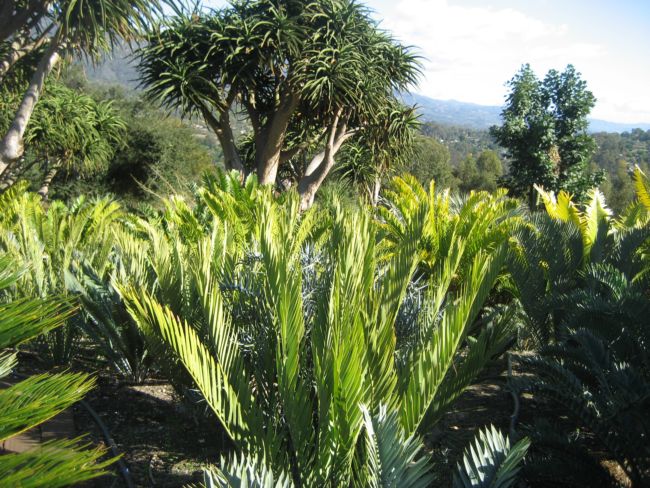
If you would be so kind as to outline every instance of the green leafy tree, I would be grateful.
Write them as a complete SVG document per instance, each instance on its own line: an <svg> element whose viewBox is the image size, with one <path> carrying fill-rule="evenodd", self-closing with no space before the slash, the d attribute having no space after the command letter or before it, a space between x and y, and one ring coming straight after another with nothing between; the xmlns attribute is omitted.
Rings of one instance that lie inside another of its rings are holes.
<svg viewBox="0 0 650 488"><path fill-rule="evenodd" d="M459 189L462 191L468 192L478 187L479 183L479 172L476 160L472 154L469 154L461 163L456 172L459 183Z"/></svg>
<svg viewBox="0 0 650 488"><path fill-rule="evenodd" d="M478 190L493 191L497 189L499 180L503 173L503 165L501 160L495 151L491 150L484 150L479 154L476 162L479 175L479 179Z"/></svg>
<svg viewBox="0 0 650 488"><path fill-rule="evenodd" d="M596 149L594 139L587 133L588 123L587 116L597 101L574 67L570 65L561 73L551 69L542 81L538 79L529 65L524 65L508 83L510 89L502 115L503 125L491 127L491 135L509 152L509 172L504 181L513 194L526 198L531 208L535 208L537 200L534 188L535 183L553 191L565 190L582 199L590 188L597 186L603 179L602 173L590 173L590 160Z"/></svg>
<svg viewBox="0 0 650 488"><path fill-rule="evenodd" d="M39 166L42 174L39 193L43 199L47 199L51 183L59 171L69 173L74 172L83 176L105 170L115 151L119 147L126 128L124 123L112 108L110 102L97 102L87 95L70 89L58 83L50 85L41 101L35 109L35 119L25 132L25 143L29 149L27 155L31 162ZM11 178L17 178L22 174L14 172ZM26 164L21 170L27 170Z"/></svg>
<svg viewBox="0 0 650 488"><path fill-rule="evenodd" d="M6 14L0 22L0 32L3 36L1 41L9 41L10 45L3 48L7 55L16 57L14 52L21 47L12 46L11 41L22 32L31 32L32 27L44 25L48 33L45 48L28 81L21 88L23 95L13 118L0 143L0 179L6 177L12 166L19 165L25 149L24 135L49 75L66 55L83 55L94 57L111 47L116 41L122 39L131 40L137 37L142 29L152 20L159 7L159 1L131 0L64 0L58 1L40 0L32 2L3 2L2 12Z"/></svg>
<svg viewBox="0 0 650 488"><path fill-rule="evenodd" d="M306 152L298 171L298 186L304 208L311 206L316 192L336 163L336 156L346 142L353 138L363 139L375 155L385 150L386 146L407 137L412 123L411 110L401 106L393 93L404 89L415 81L419 67L414 55L377 26L363 6L350 0L320 0L309 2L293 0L256 0L251 2L233 1L228 7L208 13L198 12L180 14L166 22L149 37L150 44L141 50L140 72L149 93L170 107L201 116L218 137L223 150L226 169L245 172L245 160L233 130L232 110L244 112L252 130L250 138L255 169L261 184L275 184L281 167Z"/></svg>

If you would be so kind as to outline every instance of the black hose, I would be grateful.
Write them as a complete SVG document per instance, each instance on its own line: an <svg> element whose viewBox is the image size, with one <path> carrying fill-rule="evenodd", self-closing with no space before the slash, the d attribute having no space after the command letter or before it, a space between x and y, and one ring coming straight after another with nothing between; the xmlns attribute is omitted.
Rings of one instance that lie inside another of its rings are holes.
<svg viewBox="0 0 650 488"><path fill-rule="evenodd" d="M519 395L515 391L511 384L512 380L512 358L510 353L507 354L508 366L508 376L509 390L514 402L514 407L512 415L510 417L510 424L509 431L511 440L516 438L516 431L515 429L520 409L520 402Z"/></svg>
<svg viewBox="0 0 650 488"><path fill-rule="evenodd" d="M119 453L118 449L107 428L99 416L85 400L80 400L80 404L86 409L100 429L104 438L110 449L113 456L118 457ZM116 463L127 487L128 488L134 488L135 486L131 478L130 472L126 464L120 456Z"/></svg>

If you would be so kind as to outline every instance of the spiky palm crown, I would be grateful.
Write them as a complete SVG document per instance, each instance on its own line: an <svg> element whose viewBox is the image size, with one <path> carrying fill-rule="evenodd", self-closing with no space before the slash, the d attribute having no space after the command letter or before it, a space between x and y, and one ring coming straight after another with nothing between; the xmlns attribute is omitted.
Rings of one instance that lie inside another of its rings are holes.
<svg viewBox="0 0 650 488"><path fill-rule="evenodd" d="M296 99L296 107L287 130L286 151L313 139L322 145L324 128L335 121L338 113L342 112L348 127L362 133L379 166L386 167L395 155L402 156L401 148L408 146L415 123L413 110L399 104L393 93L415 82L419 72L418 60L410 49L397 43L388 33L381 31L363 6L356 2L341 0L303 2L259 0L254 2L234 2L228 7L207 13L201 11L187 12L166 21L149 39L150 43L139 51L142 83L152 97L171 109L181 109L185 114L202 115L206 110L224 114L229 110L255 112L251 122L257 134L256 145L265 134L255 128L270 124L283 103L292 98Z"/></svg>

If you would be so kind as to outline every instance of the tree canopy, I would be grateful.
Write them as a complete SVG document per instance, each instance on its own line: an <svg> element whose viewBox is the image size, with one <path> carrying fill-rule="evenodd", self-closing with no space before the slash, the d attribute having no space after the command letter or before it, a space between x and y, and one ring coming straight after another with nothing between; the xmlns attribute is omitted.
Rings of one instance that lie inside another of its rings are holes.
<svg viewBox="0 0 650 488"><path fill-rule="evenodd" d="M379 28L365 7L351 0L318 0L307 2L292 0L256 0L247 2L233 1L225 8L209 12L182 12L162 24L149 38L149 44L140 51L142 80L151 96L160 99L168 107L182 110L185 114L201 116L218 137L223 149L226 168L246 172L245 159L231 123L233 112L243 115L250 124L254 167L261 184L275 184L280 168L303 156L296 178L303 206L310 206L316 191L335 164L335 156L346 142L352 138L363 139L373 155L381 155L391 147L403 147L410 139L414 119L413 110L402 106L393 94L416 82L420 66L414 53Z"/></svg>
<svg viewBox="0 0 650 488"><path fill-rule="evenodd" d="M537 184L553 191L565 190L575 195L578 200L584 198L588 190L599 184L603 178L602 173L589 173L589 163L596 149L594 139L587 133L588 123L587 116L595 104L596 98L587 88L586 83L571 64L562 72L550 70L543 80L538 79L530 66L526 63L508 83L510 89L502 115L503 125L491 127L491 133L500 144L507 149L510 160L509 172L504 181L514 195L527 197L530 206L535 206L536 196L533 186Z"/></svg>
<svg viewBox="0 0 650 488"><path fill-rule="evenodd" d="M112 46L118 40L132 40L140 35L145 27L149 25L159 11L159 1L131 0L39 0L26 2L3 2L0 9L0 83L6 84L5 76L22 58L46 45L28 82L22 89L24 94L12 120L0 141L0 183L6 187L21 161L25 149L24 138L26 130L49 75L64 56L81 55L93 57Z"/></svg>

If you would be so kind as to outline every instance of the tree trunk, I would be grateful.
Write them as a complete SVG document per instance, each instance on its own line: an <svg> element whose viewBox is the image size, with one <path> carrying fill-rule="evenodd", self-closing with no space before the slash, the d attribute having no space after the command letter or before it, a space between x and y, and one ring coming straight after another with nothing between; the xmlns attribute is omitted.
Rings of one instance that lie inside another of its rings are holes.
<svg viewBox="0 0 650 488"><path fill-rule="evenodd" d="M59 165L52 165L47 170L41 186L38 192L44 202L48 199L49 188L60 167Z"/></svg>
<svg viewBox="0 0 650 488"><path fill-rule="evenodd" d="M31 79L27 90L24 96L20 106L8 131L0 143L0 175L4 174L8 167L16 163L24 152L23 139L26 128L33 113L34 108L42 92L45 81L47 77L61 58L60 53L60 47L56 41L52 41L51 45L39 63L36 70Z"/></svg>
<svg viewBox="0 0 650 488"><path fill-rule="evenodd" d="M339 116L336 117L334 125L331 127L325 150L315 155L307 167L304 175L299 182L298 189L301 199L301 210L307 210L313 205L314 199L316 193L331 170L335 163L335 156L345 141L354 135L355 131L350 131L346 132L347 128L345 123L338 127L338 120Z"/></svg>
<svg viewBox="0 0 650 488"><path fill-rule="evenodd" d="M16 168L10 167L4 172L0 178L0 193L1 193L13 186L16 182L18 178L18 174L13 170Z"/></svg>
<svg viewBox="0 0 650 488"><path fill-rule="evenodd" d="M284 143L290 120L298 104L298 96L290 92L275 113L271 121L267 126L258 129L258 133L255 138L257 174L260 184L267 185L273 185L276 180L279 167L281 160L282 150Z"/></svg>
<svg viewBox="0 0 650 488"><path fill-rule="evenodd" d="M230 123L228 113L222 113L219 119L213 115L208 108L204 106L202 112L204 119L208 125L213 131L219 140L224 156L224 166L227 171L236 170L245 175L245 169L236 146Z"/></svg>
<svg viewBox="0 0 650 488"><path fill-rule="evenodd" d="M216 136L218 136L224 157L224 164L227 171L235 170L244 175L245 173L245 169L236 146L232 132L229 123L225 123L222 127L222 132Z"/></svg>
<svg viewBox="0 0 650 488"><path fill-rule="evenodd" d="M373 187L373 191L371 197L371 203L373 207L377 206L379 202L379 198L381 187L381 177L380 175L376 175Z"/></svg>
<svg viewBox="0 0 650 488"><path fill-rule="evenodd" d="M299 182L298 186L298 190L301 200L301 210L308 210L313 204L315 195L322 183L334 164L334 155L328 149L316 155L310 164L311 167L314 160L320 160L321 162L313 172L304 175Z"/></svg>

